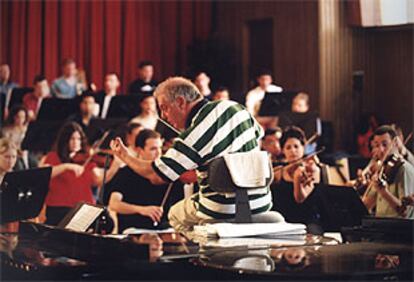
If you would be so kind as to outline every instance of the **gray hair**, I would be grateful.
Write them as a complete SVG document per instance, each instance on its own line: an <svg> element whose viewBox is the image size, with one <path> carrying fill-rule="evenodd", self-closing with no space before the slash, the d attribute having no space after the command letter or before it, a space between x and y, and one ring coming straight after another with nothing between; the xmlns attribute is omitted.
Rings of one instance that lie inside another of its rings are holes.
<svg viewBox="0 0 414 282"><path fill-rule="evenodd" d="M157 86L154 92L154 96L157 98L158 96L165 95L168 99L168 100L172 102L176 100L178 96L184 97L187 102L193 102L203 97L202 96L197 87L189 80L183 77L170 77Z"/></svg>

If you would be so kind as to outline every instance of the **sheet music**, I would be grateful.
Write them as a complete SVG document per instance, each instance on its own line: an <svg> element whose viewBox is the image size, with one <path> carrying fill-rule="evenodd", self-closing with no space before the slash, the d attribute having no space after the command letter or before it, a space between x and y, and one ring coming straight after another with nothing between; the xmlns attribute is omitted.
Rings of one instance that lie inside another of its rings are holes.
<svg viewBox="0 0 414 282"><path fill-rule="evenodd" d="M169 228L160 230L146 229L140 228L136 228L130 227L132 228L125 229L123 232L123 234L139 234L154 233L158 234L169 233L173 233L176 231L172 228Z"/></svg>
<svg viewBox="0 0 414 282"><path fill-rule="evenodd" d="M80 232L85 232L89 226L93 223L98 216L99 216L103 209L100 207L98 207L86 204L83 204L70 221L66 226L65 228Z"/></svg>
<svg viewBox="0 0 414 282"><path fill-rule="evenodd" d="M275 238L278 236L301 235L306 234L306 226L302 224L281 222L279 223L253 223L245 224L223 223L209 224L202 226L195 226L194 231L196 236L217 236L223 238L234 237L238 237L261 236L266 235L270 238Z"/></svg>

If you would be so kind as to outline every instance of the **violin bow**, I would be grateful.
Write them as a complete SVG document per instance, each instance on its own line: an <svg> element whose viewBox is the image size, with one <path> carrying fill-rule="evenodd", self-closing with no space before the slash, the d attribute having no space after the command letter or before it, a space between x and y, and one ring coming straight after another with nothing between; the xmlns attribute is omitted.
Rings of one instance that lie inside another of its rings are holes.
<svg viewBox="0 0 414 282"><path fill-rule="evenodd" d="M108 130L104 132L101 138L94 142L94 143L91 148L93 150L93 154L90 154L88 158L85 161L83 165L85 167L92 159L94 154L97 153L94 151L100 148L100 147L103 143L109 134L110 132L110 130Z"/></svg>
<svg viewBox="0 0 414 282"><path fill-rule="evenodd" d="M303 157L299 159L286 164L286 165L279 166L274 168L274 171L277 171L287 167L295 165L307 160L308 160L319 154L325 150L325 147L320 147L322 148L318 150Z"/></svg>

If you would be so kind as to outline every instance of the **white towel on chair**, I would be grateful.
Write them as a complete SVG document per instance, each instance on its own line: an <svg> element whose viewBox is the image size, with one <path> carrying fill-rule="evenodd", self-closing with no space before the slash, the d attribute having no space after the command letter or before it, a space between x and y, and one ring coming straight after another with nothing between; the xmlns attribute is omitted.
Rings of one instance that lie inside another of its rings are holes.
<svg viewBox="0 0 414 282"><path fill-rule="evenodd" d="M263 187L266 183L266 178L270 178L269 159L267 152L263 151L250 151L252 152L238 153L228 154L223 157L228 168L232 179L235 184L240 187L252 188L253 187Z"/></svg>

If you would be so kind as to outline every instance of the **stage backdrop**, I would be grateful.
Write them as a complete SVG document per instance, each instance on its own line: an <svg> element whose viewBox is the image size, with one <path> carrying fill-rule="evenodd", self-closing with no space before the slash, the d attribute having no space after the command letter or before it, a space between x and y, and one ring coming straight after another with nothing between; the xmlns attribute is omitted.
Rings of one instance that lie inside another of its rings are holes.
<svg viewBox="0 0 414 282"><path fill-rule="evenodd" d="M138 62L143 59L153 60L156 68L156 80L186 71L187 46L197 39L205 39L209 36L211 27L211 3L203 1L77 1L0 1L1 27L0 61L11 65L13 80L23 85L31 85L35 74L44 73L49 80L53 80L60 75L60 64L63 58L71 57L75 59L79 67L86 70L89 81L97 84L98 88L102 88L104 73L115 71L120 75L123 92L127 89L128 84L135 79Z"/></svg>

